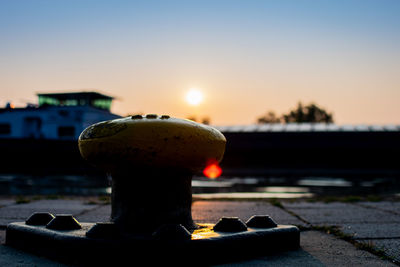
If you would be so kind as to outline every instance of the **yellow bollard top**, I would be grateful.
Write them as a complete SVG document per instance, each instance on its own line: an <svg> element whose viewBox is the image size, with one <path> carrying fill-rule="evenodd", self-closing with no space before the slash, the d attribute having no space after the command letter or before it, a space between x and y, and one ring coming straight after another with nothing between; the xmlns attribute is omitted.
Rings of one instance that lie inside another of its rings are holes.
<svg viewBox="0 0 400 267"><path fill-rule="evenodd" d="M172 118L166 115L160 116L154 114L150 114L145 116L139 115L124 118L101 122L91 125L82 132L79 138L79 147L82 157L96 166L108 171L112 171L116 168L136 166L178 168L193 171L202 170L210 160L221 162L225 150L226 140L223 134L216 129L212 127L184 119Z"/></svg>

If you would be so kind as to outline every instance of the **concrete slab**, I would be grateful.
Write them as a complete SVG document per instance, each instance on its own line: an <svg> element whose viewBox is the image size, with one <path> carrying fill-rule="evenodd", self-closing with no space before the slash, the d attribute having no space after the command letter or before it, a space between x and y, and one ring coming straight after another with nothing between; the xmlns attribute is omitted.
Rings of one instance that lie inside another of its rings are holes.
<svg viewBox="0 0 400 267"><path fill-rule="evenodd" d="M396 223L366 223L362 224L356 223L346 223L340 224L341 227L341 231L347 234L353 235L354 239L365 238L400 238L400 221Z"/></svg>
<svg viewBox="0 0 400 267"><path fill-rule="evenodd" d="M10 198L1 198L0 201L0 208L3 207L10 205L15 204L15 200Z"/></svg>
<svg viewBox="0 0 400 267"><path fill-rule="evenodd" d="M13 266L24 267L37 266L50 267L59 266L61 267L65 266L69 266L60 263L43 258L8 247L4 245L0 245L0 266Z"/></svg>
<svg viewBox="0 0 400 267"><path fill-rule="evenodd" d="M393 213L398 214L400 215L400 202L393 202L383 201L381 202L366 202L356 203L359 205L370 208L377 209Z"/></svg>
<svg viewBox="0 0 400 267"><path fill-rule="evenodd" d="M237 262L227 263L229 264L214 265L217 267L240 267L244 266L259 267L272 266L277 267L298 266L317 267L321 267L325 266L320 260L301 248L299 250L284 252L277 255L262 257L252 260Z"/></svg>
<svg viewBox="0 0 400 267"><path fill-rule="evenodd" d="M111 209L111 205L109 204L107 205L100 205L79 215L75 216L76 219L81 222L105 222L110 221Z"/></svg>
<svg viewBox="0 0 400 267"><path fill-rule="evenodd" d="M389 261L383 261L380 258L365 251L357 249L354 246L347 242L317 231L307 231L301 233L301 249L296 251L291 251L276 255L264 257L248 261L219 265L220 266L269 266L275 266L279 267L290 266L308 266L312 267L317 266L330 266L334 267L341 266L369 266L373 267L378 266L397 266Z"/></svg>
<svg viewBox="0 0 400 267"><path fill-rule="evenodd" d="M391 239L373 240L369 240L359 241L361 242L376 246L377 248L382 249L385 253L387 255L394 258L395 260L400 261L400 238L398 239Z"/></svg>
<svg viewBox="0 0 400 267"><path fill-rule="evenodd" d="M245 222L253 215L268 215L279 224L289 224L306 226L303 222L279 208L274 206L267 202L259 201L210 201L196 201L192 206L192 214L195 222L204 223L216 223L222 216L233 217L238 217Z"/></svg>
<svg viewBox="0 0 400 267"><path fill-rule="evenodd" d="M314 231L302 232L301 239L301 248L316 258L326 266L397 266L390 262L381 260L380 258L368 252L356 248L351 244L343 240L338 239L333 236Z"/></svg>
<svg viewBox="0 0 400 267"><path fill-rule="evenodd" d="M348 223L395 223L400 222L400 215L380 210L363 207L363 206L345 203L310 203L300 202L298 203L283 203L283 206L287 209L293 212L312 224L321 225L342 225Z"/></svg>

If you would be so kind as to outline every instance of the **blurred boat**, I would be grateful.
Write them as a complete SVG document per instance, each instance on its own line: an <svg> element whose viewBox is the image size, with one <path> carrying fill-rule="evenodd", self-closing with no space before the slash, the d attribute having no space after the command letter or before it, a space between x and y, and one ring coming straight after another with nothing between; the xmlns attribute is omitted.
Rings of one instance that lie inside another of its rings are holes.
<svg viewBox="0 0 400 267"><path fill-rule="evenodd" d="M95 92L75 92L71 93L42 93L38 94L38 104L29 104L23 108L15 108L9 102L5 108L0 109L0 138L5 139L15 138L22 139L40 139L63 140L76 140L84 129L90 125L97 122L121 117L110 112L110 109L113 97Z"/></svg>
<svg viewBox="0 0 400 267"><path fill-rule="evenodd" d="M77 144L77 140L81 132L90 125L102 121L120 118L120 116L110 112L110 108L114 98L97 92L70 92L66 93L38 93L38 104L30 104L22 108L15 108L12 104L8 103L5 108L0 108L0 173L10 172L31 173L38 172L42 173L55 172L62 173L75 172L84 169L91 169L81 160Z"/></svg>

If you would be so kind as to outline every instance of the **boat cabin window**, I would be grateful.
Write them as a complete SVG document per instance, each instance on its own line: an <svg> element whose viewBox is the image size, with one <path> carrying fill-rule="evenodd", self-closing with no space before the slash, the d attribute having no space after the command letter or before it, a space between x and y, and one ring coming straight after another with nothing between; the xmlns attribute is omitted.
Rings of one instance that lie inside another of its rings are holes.
<svg viewBox="0 0 400 267"><path fill-rule="evenodd" d="M111 104L112 100L110 99L95 99L97 100L93 100L92 105L95 107L102 109L110 110L111 106Z"/></svg>
<svg viewBox="0 0 400 267"><path fill-rule="evenodd" d="M75 127L73 126L62 126L58 127L58 136L61 137L74 137L75 135Z"/></svg>
<svg viewBox="0 0 400 267"><path fill-rule="evenodd" d="M60 105L60 101L57 99L50 97L43 96L39 96L39 106L47 105L56 106Z"/></svg>
<svg viewBox="0 0 400 267"><path fill-rule="evenodd" d="M39 107L46 106L90 106L101 109L106 110L110 110L113 97L108 96L104 95L94 92L79 92L77 93L66 93L44 94L38 94L39 100Z"/></svg>
<svg viewBox="0 0 400 267"><path fill-rule="evenodd" d="M11 125L8 123L0 123L0 135L7 135L11 134Z"/></svg>

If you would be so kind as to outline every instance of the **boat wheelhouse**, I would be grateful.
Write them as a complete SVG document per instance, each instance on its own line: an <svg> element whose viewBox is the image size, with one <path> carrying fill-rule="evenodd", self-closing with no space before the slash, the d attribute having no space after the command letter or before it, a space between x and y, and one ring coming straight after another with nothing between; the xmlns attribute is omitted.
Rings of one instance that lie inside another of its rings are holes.
<svg viewBox="0 0 400 267"><path fill-rule="evenodd" d="M26 108L14 108L9 104L4 108L0 109L0 138L15 139L45 139L68 140L76 140L84 129L90 125L97 122L119 118L120 116L110 112L111 105L114 98L97 92L71 92L67 93L38 93L38 105L29 104Z"/></svg>

